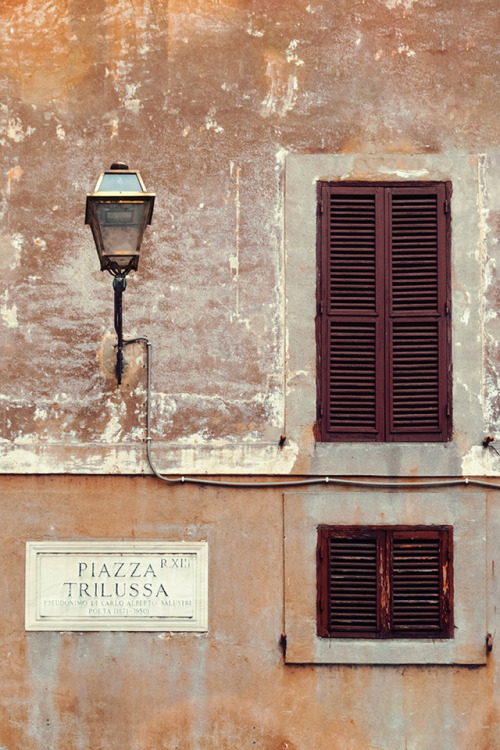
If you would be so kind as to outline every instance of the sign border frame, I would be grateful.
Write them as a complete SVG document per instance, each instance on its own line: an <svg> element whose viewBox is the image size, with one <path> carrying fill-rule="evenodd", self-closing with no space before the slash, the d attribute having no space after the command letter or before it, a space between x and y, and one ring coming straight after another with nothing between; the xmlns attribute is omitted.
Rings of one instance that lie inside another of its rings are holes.
<svg viewBox="0 0 500 750"><path fill-rule="evenodd" d="M127 541L106 539L89 541L26 541L25 585L25 631L96 632L100 631L143 632L208 632L208 541L193 542L153 541ZM66 618L59 616L44 616L40 615L41 605L41 555L46 554L74 555L91 553L104 555L163 554L175 553L196 554L197 566L195 582L194 615L188 621L183 617L149 616L91 616Z"/></svg>

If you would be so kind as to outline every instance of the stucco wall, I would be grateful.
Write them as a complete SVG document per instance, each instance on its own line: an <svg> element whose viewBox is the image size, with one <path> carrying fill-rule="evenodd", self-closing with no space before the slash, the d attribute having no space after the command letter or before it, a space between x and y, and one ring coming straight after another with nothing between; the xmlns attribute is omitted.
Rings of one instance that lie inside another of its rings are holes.
<svg viewBox="0 0 500 750"><path fill-rule="evenodd" d="M344 488L307 490L292 505L279 489L236 490L165 485L149 476L145 450L145 368L141 346L129 347L123 385L117 389L113 373L113 298L110 276L100 273L90 231L84 224L85 197L102 170L119 158L140 170L148 188L157 194L152 226L147 231L138 273L130 277L124 297L125 335L147 335L154 345L152 415L155 460L166 473L284 478L311 473L386 475L411 484L414 477L499 476L500 457L480 442L500 428L497 261L500 226L497 0L122 0L3 0L0 6L0 558L2 562L0 626L0 749L14 750L189 750L254 747L270 750L495 750L500 747L500 701L496 652L479 654L486 633L498 634L499 492L461 487L438 498L437 493L380 491L372 503L367 493ZM450 444L428 447L322 446L314 443L314 242L310 233L316 177L363 179L452 179L454 431ZM295 629L311 626L311 547L317 510L335 522L458 523L462 572L476 539L481 548L458 605L473 647L467 666L458 665L454 647L442 665L313 663L314 643L306 644L302 663L294 650ZM209 541L209 629L205 634L24 632L24 569L26 540L100 540ZM278 643L289 622L291 628L288 664ZM292 173L307 181L303 194L288 181ZM476 575L478 602L471 606ZM289 209L298 206L294 227Z"/></svg>
<svg viewBox="0 0 500 750"><path fill-rule="evenodd" d="M0 227L0 315L3 374L0 387L0 469L7 472L147 472L144 449L144 374L140 348L127 350L129 365L121 391L115 387L112 369L112 294L110 277L100 273L89 229L83 225L85 193L92 189L101 170L118 157L141 170L148 188L158 193L153 223L146 236L139 272L131 278L124 298L125 335L147 334L154 345L154 434L159 462L166 471L289 473L303 470L311 450L311 419L278 450L279 437L288 431L285 408L292 351L287 347L284 208L286 155L308 154L378 154L380 166L386 154L438 155L458 175L475 163L475 190L465 184L476 213L463 266L471 264L475 295L454 278L456 310L484 357L474 364L476 381L470 404L483 410L480 427L459 448L453 466L468 473L495 473L498 463L476 441L498 427L496 263L500 201L496 178L498 162L498 51L495 27L497 0L477 0L474 4L436 0L331 0L322 3L290 2L119 0L91 3L80 0L8 0L0 8L0 135L2 167ZM357 159L357 179L370 178L370 168ZM314 379L313 362L305 376Z"/></svg>
<svg viewBox="0 0 500 750"><path fill-rule="evenodd" d="M151 478L100 477L3 477L0 487L2 521L0 634L2 699L0 709L0 747L10 750L80 750L189 750L256 747L268 750L402 750L423 750L434 746L447 750L492 750L499 747L499 707L495 684L499 677L496 642L485 666L346 666L285 664L279 642L284 627L283 502L280 491L244 490L235 492L183 487L167 487ZM209 628L206 634L24 632L24 543L28 540L82 539L207 540L209 547ZM494 635L498 629L498 546L488 541L484 578L488 591L487 626ZM498 495L486 495L488 539L498 538L500 523ZM363 507L365 499L340 492L333 498L327 491L321 500L339 513L348 502ZM379 493L378 512L389 516L394 505L393 493ZM468 493L456 492L451 503L466 508ZM308 554L307 544L295 548L298 557ZM312 592L303 584L303 601ZM307 559L298 571L310 568ZM456 621L461 627L466 611Z"/></svg>

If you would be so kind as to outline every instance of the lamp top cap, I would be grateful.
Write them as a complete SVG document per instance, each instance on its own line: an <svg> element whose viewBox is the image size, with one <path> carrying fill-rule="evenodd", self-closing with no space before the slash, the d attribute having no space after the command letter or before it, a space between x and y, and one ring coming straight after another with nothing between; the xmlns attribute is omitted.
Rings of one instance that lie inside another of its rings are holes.
<svg viewBox="0 0 500 750"><path fill-rule="evenodd" d="M127 170L130 168L129 167L126 163L122 162L113 162L110 167L110 170Z"/></svg>

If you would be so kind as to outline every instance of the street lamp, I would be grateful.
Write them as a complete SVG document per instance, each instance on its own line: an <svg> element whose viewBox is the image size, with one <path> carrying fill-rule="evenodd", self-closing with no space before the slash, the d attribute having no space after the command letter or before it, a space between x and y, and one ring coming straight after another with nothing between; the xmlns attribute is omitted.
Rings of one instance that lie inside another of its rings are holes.
<svg viewBox="0 0 500 750"><path fill-rule="evenodd" d="M87 194L85 223L90 225L99 257L101 270L106 270L113 276L114 302L114 324L118 339L117 348L116 374L118 385L120 385L123 367L122 298L122 294L126 287L126 277L130 271L137 270L142 240L146 226L151 223L155 194L147 192L139 172L130 169L125 163L117 162L111 165L110 170L101 173L93 193Z"/></svg>

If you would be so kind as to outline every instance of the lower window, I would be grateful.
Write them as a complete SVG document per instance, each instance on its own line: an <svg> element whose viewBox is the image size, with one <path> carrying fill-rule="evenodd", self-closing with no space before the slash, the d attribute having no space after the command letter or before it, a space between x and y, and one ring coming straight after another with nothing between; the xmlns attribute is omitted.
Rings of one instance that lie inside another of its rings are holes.
<svg viewBox="0 0 500 750"><path fill-rule="evenodd" d="M453 609L452 526L387 526L319 526L317 550L317 634L322 638L453 638Z"/></svg>

